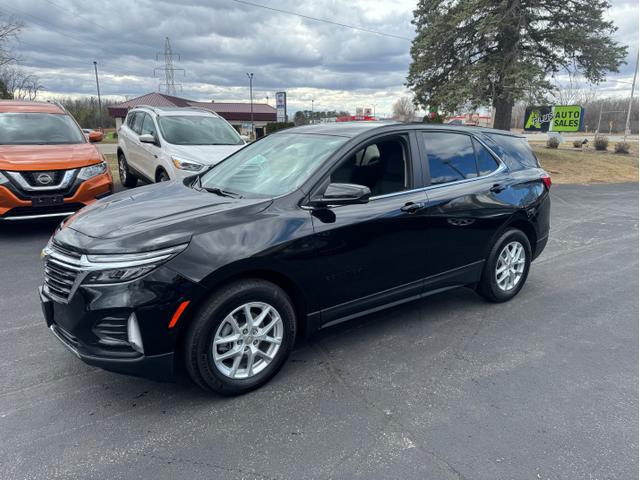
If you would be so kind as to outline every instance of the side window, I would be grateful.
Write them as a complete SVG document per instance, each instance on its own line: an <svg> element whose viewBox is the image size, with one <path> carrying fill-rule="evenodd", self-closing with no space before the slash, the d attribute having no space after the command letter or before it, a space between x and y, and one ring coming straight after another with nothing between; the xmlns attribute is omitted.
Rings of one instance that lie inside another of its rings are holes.
<svg viewBox="0 0 640 480"><path fill-rule="evenodd" d="M129 112L127 116L126 123L127 126L132 129L133 127L133 125L136 114L135 112Z"/></svg>
<svg viewBox="0 0 640 480"><path fill-rule="evenodd" d="M148 114L144 114L144 118L141 129L141 134L149 134L154 136L155 138L155 126L152 117Z"/></svg>
<svg viewBox="0 0 640 480"><path fill-rule="evenodd" d="M478 171L480 176L487 175L492 172L498 168L498 164L494 158L486 148L475 139L473 141L476 152Z"/></svg>
<svg viewBox="0 0 640 480"><path fill-rule="evenodd" d="M136 134L140 135L141 133L142 125L144 118L147 115L143 113L138 113L137 112L133 121L132 129Z"/></svg>
<svg viewBox="0 0 640 480"><path fill-rule="evenodd" d="M510 169L515 170L530 167L534 168L539 167L538 161L530 146L525 138L507 135L490 133L486 135L489 140L492 141L491 148L496 152L503 162L505 162Z"/></svg>
<svg viewBox="0 0 640 480"><path fill-rule="evenodd" d="M409 185L408 152L404 138L395 137L384 139L368 145L346 159L332 172L330 179L331 183L349 183L363 185L369 187L373 196L377 196L406 190Z"/></svg>
<svg viewBox="0 0 640 480"><path fill-rule="evenodd" d="M467 135L444 132L424 132L422 135L428 158L429 169L432 185L446 183L476 177L478 176L476 164L476 159L471 137Z"/></svg>

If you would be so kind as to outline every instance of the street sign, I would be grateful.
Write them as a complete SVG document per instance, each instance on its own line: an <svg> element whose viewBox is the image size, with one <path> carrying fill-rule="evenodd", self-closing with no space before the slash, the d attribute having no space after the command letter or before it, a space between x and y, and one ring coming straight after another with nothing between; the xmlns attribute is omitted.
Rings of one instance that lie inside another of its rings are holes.
<svg viewBox="0 0 640 480"><path fill-rule="evenodd" d="M524 131L550 132L577 132L582 128L584 115L582 106L570 105L572 106L538 106L526 107L525 114Z"/></svg>
<svg viewBox="0 0 640 480"><path fill-rule="evenodd" d="M283 123L287 121L286 102L286 92L276 92L276 104L277 122Z"/></svg>

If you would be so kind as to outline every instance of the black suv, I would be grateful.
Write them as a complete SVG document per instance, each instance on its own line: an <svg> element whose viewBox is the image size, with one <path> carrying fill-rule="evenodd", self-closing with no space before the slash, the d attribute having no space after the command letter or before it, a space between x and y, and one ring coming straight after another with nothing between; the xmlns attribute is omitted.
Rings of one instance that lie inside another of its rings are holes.
<svg viewBox="0 0 640 480"><path fill-rule="evenodd" d="M465 285L489 300L500 302L513 298L525 284L531 262L546 246L549 228L551 178L540 167L525 139L505 132L478 128L359 122L301 127L282 131L250 144L199 176L119 193L81 210L62 224L43 251L46 277L40 293L47 324L58 339L84 362L114 371L157 378L170 378L181 364L199 386L226 394L238 394L264 384L282 367L298 336L393 305Z"/></svg>

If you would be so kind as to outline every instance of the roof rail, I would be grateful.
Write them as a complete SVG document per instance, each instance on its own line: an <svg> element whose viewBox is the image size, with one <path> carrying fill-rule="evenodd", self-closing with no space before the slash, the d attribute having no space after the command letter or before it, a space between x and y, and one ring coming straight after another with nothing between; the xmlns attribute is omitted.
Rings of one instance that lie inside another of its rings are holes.
<svg viewBox="0 0 640 480"><path fill-rule="evenodd" d="M218 117L219 116L216 112L203 107L195 106L188 106L190 107L185 107L183 108L188 109L195 110L204 111Z"/></svg>
<svg viewBox="0 0 640 480"><path fill-rule="evenodd" d="M141 105L136 105L132 107L129 108L129 110L137 108L147 108L155 112L156 113L158 113L158 109L157 108L150 105L143 104Z"/></svg>
<svg viewBox="0 0 640 480"><path fill-rule="evenodd" d="M69 113L67 109L58 101L54 100L46 100L47 103L53 104L57 106L59 108L65 113Z"/></svg>

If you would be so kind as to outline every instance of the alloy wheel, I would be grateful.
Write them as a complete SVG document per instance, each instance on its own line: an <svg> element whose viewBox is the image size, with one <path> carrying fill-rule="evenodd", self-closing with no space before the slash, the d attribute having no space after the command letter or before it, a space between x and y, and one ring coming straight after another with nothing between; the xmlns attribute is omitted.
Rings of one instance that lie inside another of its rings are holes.
<svg viewBox="0 0 640 480"><path fill-rule="evenodd" d="M121 183L125 183L127 179L127 171L126 167L124 163L124 160L121 155L118 162L118 167Z"/></svg>
<svg viewBox="0 0 640 480"><path fill-rule="evenodd" d="M506 292L511 290L516 287L522 278L526 262L526 255L524 247L519 241L512 241L506 245L499 254L495 269L495 277L497 285L501 290Z"/></svg>
<svg viewBox="0 0 640 480"><path fill-rule="evenodd" d="M245 379L253 377L265 369L275 358L281 346L284 329L282 318L274 307L264 302L249 302L240 306L227 315L220 324L215 334L212 347L213 360L216 369L226 376L235 379Z"/></svg>

